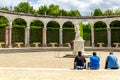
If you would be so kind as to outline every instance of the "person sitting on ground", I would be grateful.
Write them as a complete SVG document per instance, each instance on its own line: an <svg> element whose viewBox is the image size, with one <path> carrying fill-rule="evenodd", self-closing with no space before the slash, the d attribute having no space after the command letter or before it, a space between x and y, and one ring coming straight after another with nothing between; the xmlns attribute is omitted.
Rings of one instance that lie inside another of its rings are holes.
<svg viewBox="0 0 120 80"><path fill-rule="evenodd" d="M80 51L79 51L77 56L75 57L74 62L74 69L85 69L86 67L86 60L84 56L82 56L82 52Z"/></svg>
<svg viewBox="0 0 120 80"><path fill-rule="evenodd" d="M90 62L88 62L88 69L99 69L100 63L100 59L98 55L97 57L96 51L95 53L94 51L92 56L90 56Z"/></svg>
<svg viewBox="0 0 120 80"><path fill-rule="evenodd" d="M105 69L119 69L118 60L116 56L112 54L114 53L110 52L106 59Z"/></svg>

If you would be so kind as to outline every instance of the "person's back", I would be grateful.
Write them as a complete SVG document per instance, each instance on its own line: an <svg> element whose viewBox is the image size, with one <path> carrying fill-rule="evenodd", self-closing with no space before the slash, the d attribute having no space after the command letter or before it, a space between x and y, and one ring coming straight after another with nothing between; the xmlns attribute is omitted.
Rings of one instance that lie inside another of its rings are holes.
<svg viewBox="0 0 120 80"><path fill-rule="evenodd" d="M78 52L78 56L75 57L74 62L75 69L84 69L85 68L85 64L86 62L85 57L81 55L81 52Z"/></svg>
<svg viewBox="0 0 120 80"><path fill-rule="evenodd" d="M119 67L117 58L114 54L113 56L113 53L109 53L111 54L107 57L106 61L107 63L107 68L114 69L118 69Z"/></svg>
<svg viewBox="0 0 120 80"><path fill-rule="evenodd" d="M90 68L91 69L99 69L100 63L100 59L96 54L96 52L93 52L93 56L90 57L90 61L88 65Z"/></svg>
<svg viewBox="0 0 120 80"><path fill-rule="evenodd" d="M75 64L79 66L84 66L84 61L85 63L84 58L83 56L76 56L76 59L75 59L77 63Z"/></svg>

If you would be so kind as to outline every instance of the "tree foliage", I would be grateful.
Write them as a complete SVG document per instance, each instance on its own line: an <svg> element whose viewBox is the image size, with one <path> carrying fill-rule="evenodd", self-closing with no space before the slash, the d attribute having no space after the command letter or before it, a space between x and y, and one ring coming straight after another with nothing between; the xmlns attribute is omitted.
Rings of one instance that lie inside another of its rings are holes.
<svg viewBox="0 0 120 80"><path fill-rule="evenodd" d="M9 8L7 7L0 7L0 10L9 10Z"/></svg>
<svg viewBox="0 0 120 80"><path fill-rule="evenodd" d="M83 24L83 39L86 40L90 40L91 34L91 28L90 24Z"/></svg>
<svg viewBox="0 0 120 80"><path fill-rule="evenodd" d="M81 15L78 10L72 10L69 12L69 16L81 16Z"/></svg>
<svg viewBox="0 0 120 80"><path fill-rule="evenodd" d="M46 5L39 7L38 12L37 10L38 14L43 14L41 15L45 14L48 15L61 16L81 16L80 12L77 10L73 10L67 11L63 9L61 9L60 10L59 5L56 5L52 4L47 7Z"/></svg>
<svg viewBox="0 0 120 80"><path fill-rule="evenodd" d="M44 25L41 21L37 20L34 20L32 21L30 26L32 26L43 27Z"/></svg>
<svg viewBox="0 0 120 80"><path fill-rule="evenodd" d="M95 8L93 15L94 16L102 16L103 14L103 13L100 8L96 9Z"/></svg>
<svg viewBox="0 0 120 80"><path fill-rule="evenodd" d="M14 20L12 25L15 25L24 26L25 28L26 24L25 20L21 19L22 18L18 18Z"/></svg>
<svg viewBox="0 0 120 80"><path fill-rule="evenodd" d="M104 13L104 15L114 15L114 14L113 10L107 9Z"/></svg>
<svg viewBox="0 0 120 80"><path fill-rule="evenodd" d="M8 21L5 17L1 16L0 17L0 27L4 27L8 25Z"/></svg>
<svg viewBox="0 0 120 80"><path fill-rule="evenodd" d="M44 5L44 6L39 7L38 11L36 12L39 14L47 14L48 12L48 7Z"/></svg>
<svg viewBox="0 0 120 80"><path fill-rule="evenodd" d="M27 2L21 2L21 3L14 7L14 11L18 12L29 13L35 13L35 11L31 5Z"/></svg>
<svg viewBox="0 0 120 80"><path fill-rule="evenodd" d="M120 15L120 8L119 8L115 10L114 14L116 15Z"/></svg>
<svg viewBox="0 0 120 80"><path fill-rule="evenodd" d="M104 22L100 21L98 23L97 21L94 25L95 30L96 29L101 28L106 28L107 26Z"/></svg>
<svg viewBox="0 0 120 80"><path fill-rule="evenodd" d="M57 16L59 15L59 12L60 10L58 5L51 4L48 9L48 15L52 15Z"/></svg>

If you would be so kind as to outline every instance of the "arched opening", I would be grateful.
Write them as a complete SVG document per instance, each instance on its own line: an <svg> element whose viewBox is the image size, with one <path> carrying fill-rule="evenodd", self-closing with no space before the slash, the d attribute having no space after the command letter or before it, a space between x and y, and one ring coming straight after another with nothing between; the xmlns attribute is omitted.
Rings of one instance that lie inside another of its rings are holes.
<svg viewBox="0 0 120 80"><path fill-rule="evenodd" d="M5 47L5 31L5 27L8 26L8 22L9 22L7 18L3 16L0 16L0 42L3 42L4 44L1 44L0 47Z"/></svg>
<svg viewBox="0 0 120 80"><path fill-rule="evenodd" d="M68 21L64 23L63 26L63 46L67 46L66 43L70 43L71 40L72 42L75 38L75 34L74 25L72 22Z"/></svg>
<svg viewBox="0 0 120 80"><path fill-rule="evenodd" d="M107 47L107 26L103 21L99 21L95 23L94 26L94 36L95 46L98 47L98 43L103 43L104 45L102 46Z"/></svg>
<svg viewBox="0 0 120 80"><path fill-rule="evenodd" d="M114 47L115 46L114 43L120 43L120 34L119 36L120 30L120 21L119 20L114 20L116 21L112 21L110 24L111 32L111 46Z"/></svg>
<svg viewBox="0 0 120 80"><path fill-rule="evenodd" d="M55 21L50 21L47 25L47 44L48 48L50 45L50 43L56 43L58 44L54 46L59 46L59 33L60 25Z"/></svg>
<svg viewBox="0 0 120 80"><path fill-rule="evenodd" d="M25 34L26 21L25 20L21 18L18 18L14 20L12 24L12 41L13 47L16 47L15 43L18 42L20 42L24 44L21 46L24 46Z"/></svg>
<svg viewBox="0 0 120 80"><path fill-rule="evenodd" d="M36 44L39 43L38 47L40 47L42 44L42 30L44 26L44 24L39 20L33 20L30 25L30 43L33 48L35 42Z"/></svg>
<svg viewBox="0 0 120 80"><path fill-rule="evenodd" d="M90 47L91 45L91 26L89 22L85 21L81 23L83 24L81 26L83 30L83 34L82 32L83 36L84 41L85 40L84 44L86 48L86 46Z"/></svg>

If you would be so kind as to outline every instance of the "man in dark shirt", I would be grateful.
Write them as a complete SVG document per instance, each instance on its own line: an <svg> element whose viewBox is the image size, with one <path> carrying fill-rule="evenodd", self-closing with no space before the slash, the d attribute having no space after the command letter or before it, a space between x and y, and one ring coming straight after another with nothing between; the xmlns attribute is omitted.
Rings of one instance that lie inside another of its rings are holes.
<svg viewBox="0 0 120 80"><path fill-rule="evenodd" d="M74 62L74 69L85 69L86 67L86 60L84 56L83 57L81 51L79 51L77 56L75 57Z"/></svg>

